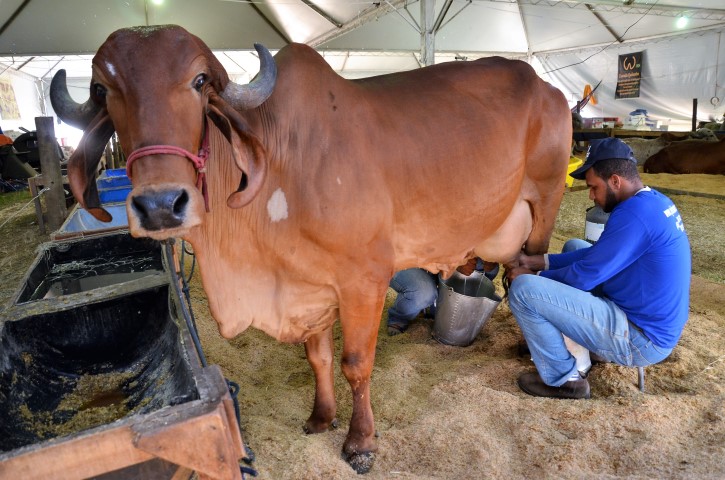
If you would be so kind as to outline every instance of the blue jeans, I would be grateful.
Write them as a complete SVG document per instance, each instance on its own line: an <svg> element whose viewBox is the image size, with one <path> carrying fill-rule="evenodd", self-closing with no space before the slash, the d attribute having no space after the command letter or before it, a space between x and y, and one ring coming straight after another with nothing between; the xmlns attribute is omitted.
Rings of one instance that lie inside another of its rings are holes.
<svg viewBox="0 0 725 480"><path fill-rule="evenodd" d="M583 347L607 360L621 365L633 367L645 366L660 362L671 353L672 349L661 348L653 344L638 327L628 321L625 313L609 299L537 275L520 275L512 283L509 293L509 304L527 342L532 358L544 383L551 386L559 386L568 381L577 370L575 359L567 349L562 335L567 336ZM573 240L565 245L563 252L591 246L583 240Z"/></svg>
<svg viewBox="0 0 725 480"><path fill-rule="evenodd" d="M396 299L388 311L388 325L394 325L405 329L412 320L424 309L435 304L437 297L437 276L419 268L412 268L397 272L390 281L390 285L398 294Z"/></svg>

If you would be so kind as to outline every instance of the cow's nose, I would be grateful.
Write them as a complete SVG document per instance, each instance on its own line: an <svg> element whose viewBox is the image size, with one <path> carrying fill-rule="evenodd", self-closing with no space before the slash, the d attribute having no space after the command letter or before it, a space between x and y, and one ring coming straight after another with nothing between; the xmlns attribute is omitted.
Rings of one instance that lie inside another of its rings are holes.
<svg viewBox="0 0 725 480"><path fill-rule="evenodd" d="M131 207L136 214L143 228L147 230L160 230L178 227L183 223L189 201L189 196L185 189L175 189L141 193L133 196L131 200Z"/></svg>

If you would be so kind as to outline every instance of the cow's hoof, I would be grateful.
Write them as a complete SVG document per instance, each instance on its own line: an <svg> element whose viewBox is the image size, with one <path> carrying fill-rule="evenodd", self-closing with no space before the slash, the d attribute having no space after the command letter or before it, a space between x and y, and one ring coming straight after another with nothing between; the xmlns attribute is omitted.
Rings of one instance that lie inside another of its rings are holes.
<svg viewBox="0 0 725 480"><path fill-rule="evenodd" d="M343 453L343 457L347 463L351 466L356 473L360 474L364 474L369 472L373 465L375 460L375 453L371 452L347 454Z"/></svg>
<svg viewBox="0 0 725 480"><path fill-rule="evenodd" d="M338 421L335 417L329 424L325 423L317 423L309 421L304 425L303 429L304 433L309 434L313 434L327 432L330 428L337 429L339 425Z"/></svg>
<svg viewBox="0 0 725 480"><path fill-rule="evenodd" d="M251 464L255 461L256 457L256 456L254 452L248 445L244 444L245 456L241 459L247 464Z"/></svg>

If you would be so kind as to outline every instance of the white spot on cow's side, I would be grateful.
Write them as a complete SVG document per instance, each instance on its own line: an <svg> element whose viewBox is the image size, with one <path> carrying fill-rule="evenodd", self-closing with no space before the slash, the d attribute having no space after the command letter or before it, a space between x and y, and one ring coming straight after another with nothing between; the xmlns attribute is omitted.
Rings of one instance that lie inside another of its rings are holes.
<svg viewBox="0 0 725 480"><path fill-rule="evenodd" d="M267 204L267 211L272 222L277 222L286 219L288 216L288 207L285 194L279 187L271 196Z"/></svg>
<svg viewBox="0 0 725 480"><path fill-rule="evenodd" d="M338 185L341 185L342 183L340 178L338 177L337 176L337 181Z"/></svg>
<svg viewBox="0 0 725 480"><path fill-rule="evenodd" d="M105 65L107 70L111 76L116 76L116 70L114 66L114 65L107 61L106 61Z"/></svg>

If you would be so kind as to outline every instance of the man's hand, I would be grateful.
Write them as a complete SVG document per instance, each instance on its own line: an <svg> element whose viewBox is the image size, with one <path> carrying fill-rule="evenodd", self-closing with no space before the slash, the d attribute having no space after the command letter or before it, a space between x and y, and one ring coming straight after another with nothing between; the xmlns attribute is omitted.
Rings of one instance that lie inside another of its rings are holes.
<svg viewBox="0 0 725 480"><path fill-rule="evenodd" d="M520 275L525 274L535 274L545 268L544 255L537 255L529 256L522 252L521 252L518 257L519 266L507 270L507 274L506 276L509 282L513 282L514 279Z"/></svg>
<svg viewBox="0 0 725 480"><path fill-rule="evenodd" d="M507 270L506 278L512 283L514 279L520 275L525 274L535 274L536 272L524 267L518 266L520 267L515 267Z"/></svg>
<svg viewBox="0 0 725 480"><path fill-rule="evenodd" d="M545 268L545 263L543 255L536 255L530 256L523 253L520 253L518 258L519 266L529 270L532 272L537 272Z"/></svg>

